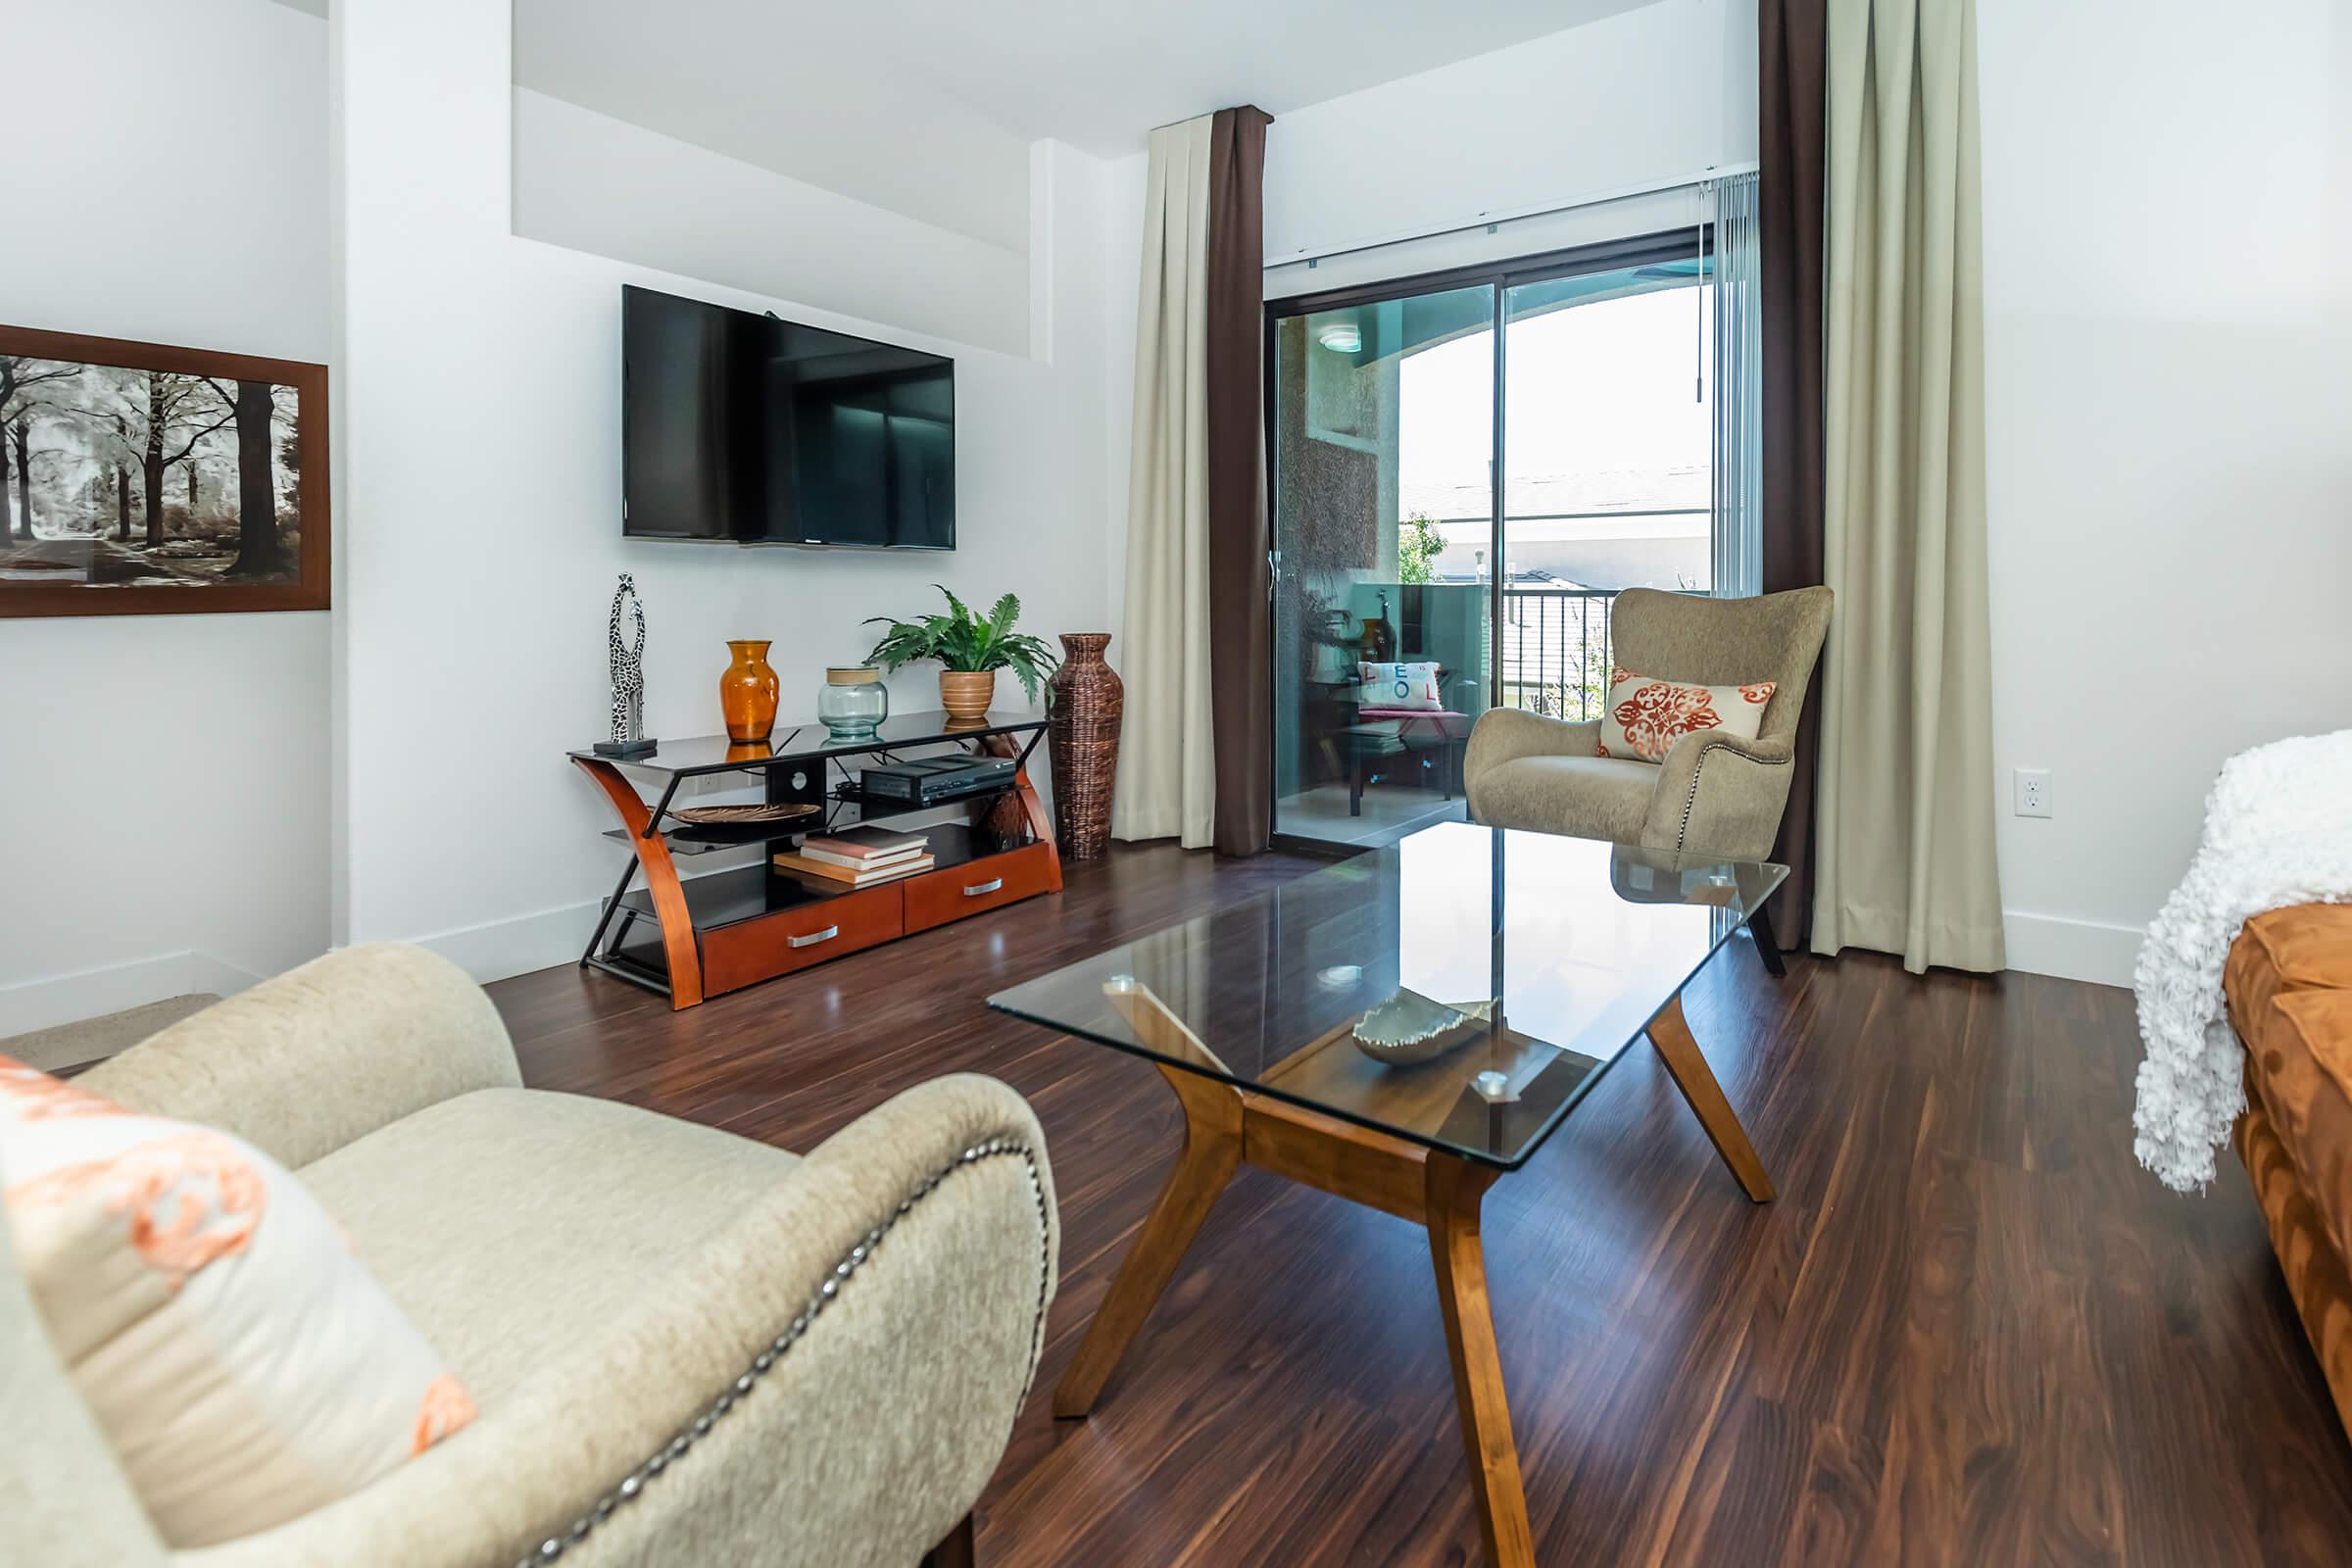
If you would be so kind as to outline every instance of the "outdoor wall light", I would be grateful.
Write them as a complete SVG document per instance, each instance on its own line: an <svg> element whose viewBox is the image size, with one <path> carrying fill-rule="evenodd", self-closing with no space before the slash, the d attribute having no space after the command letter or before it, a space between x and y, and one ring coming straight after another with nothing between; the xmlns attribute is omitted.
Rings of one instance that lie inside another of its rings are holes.
<svg viewBox="0 0 2352 1568"><path fill-rule="evenodd" d="M1338 353L1352 354L1359 352L1361 347L1361 329L1354 322L1338 322L1322 326L1317 339L1324 348Z"/></svg>

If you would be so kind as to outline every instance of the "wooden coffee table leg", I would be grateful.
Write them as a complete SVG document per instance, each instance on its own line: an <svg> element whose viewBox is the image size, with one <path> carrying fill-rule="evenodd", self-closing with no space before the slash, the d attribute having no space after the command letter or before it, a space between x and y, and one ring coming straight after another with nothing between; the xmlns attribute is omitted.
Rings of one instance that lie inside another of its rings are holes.
<svg viewBox="0 0 2352 1568"><path fill-rule="evenodd" d="M1768 1174L1687 1025L1679 995L1651 1021L1647 1032L1651 1043L1723 1159L1752 1200L1763 1203L1777 1196Z"/></svg>
<svg viewBox="0 0 2352 1568"><path fill-rule="evenodd" d="M1238 1090L1194 1074L1163 1067L1163 1074L1185 1107L1186 1143L1153 1207L1119 1269L1077 1352L1054 1393L1053 1411L1057 1418L1085 1417L1168 1283L1216 1200L1232 1179L1243 1153L1243 1100Z"/></svg>
<svg viewBox="0 0 2352 1568"><path fill-rule="evenodd" d="M1481 1199L1497 1172L1434 1152L1426 1163L1426 1220L1459 1417L1488 1563L1493 1568L1534 1568L1532 1538L1488 1294L1480 1223Z"/></svg>

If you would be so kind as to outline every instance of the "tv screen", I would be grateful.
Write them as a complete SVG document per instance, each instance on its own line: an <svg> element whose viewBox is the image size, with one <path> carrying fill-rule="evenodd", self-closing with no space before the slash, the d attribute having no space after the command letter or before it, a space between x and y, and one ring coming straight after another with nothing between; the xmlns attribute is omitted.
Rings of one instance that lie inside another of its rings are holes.
<svg viewBox="0 0 2352 1568"><path fill-rule="evenodd" d="M632 286L623 287L623 530L628 537L772 544L949 550L955 545L954 363L947 358Z"/></svg>

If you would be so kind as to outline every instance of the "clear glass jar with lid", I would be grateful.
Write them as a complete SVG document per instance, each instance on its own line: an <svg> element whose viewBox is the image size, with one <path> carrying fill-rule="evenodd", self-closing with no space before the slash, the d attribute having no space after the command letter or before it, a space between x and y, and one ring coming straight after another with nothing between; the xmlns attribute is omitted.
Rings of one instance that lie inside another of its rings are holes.
<svg viewBox="0 0 2352 1568"><path fill-rule="evenodd" d="M818 700L818 716L832 738L843 741L872 738L889 712L889 698L879 667L871 665L829 667Z"/></svg>

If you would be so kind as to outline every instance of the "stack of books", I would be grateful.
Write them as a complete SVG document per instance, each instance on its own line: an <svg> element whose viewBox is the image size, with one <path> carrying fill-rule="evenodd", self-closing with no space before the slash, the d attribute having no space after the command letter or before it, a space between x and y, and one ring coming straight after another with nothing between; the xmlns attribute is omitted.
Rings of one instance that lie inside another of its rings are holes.
<svg viewBox="0 0 2352 1568"><path fill-rule="evenodd" d="M927 834L900 833L859 826L834 834L805 838L798 852L783 852L772 857L776 867L824 884L863 887L931 869L935 858L926 852Z"/></svg>

